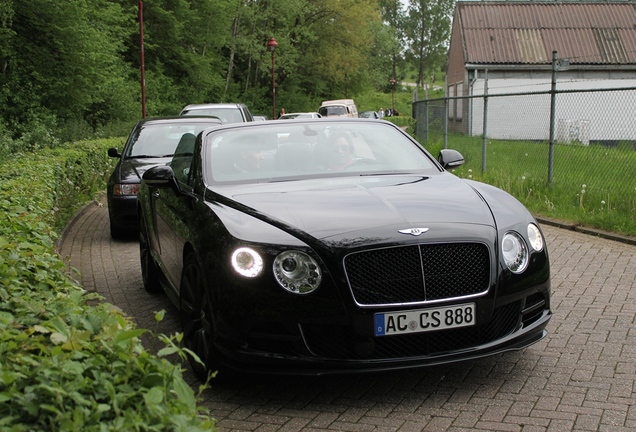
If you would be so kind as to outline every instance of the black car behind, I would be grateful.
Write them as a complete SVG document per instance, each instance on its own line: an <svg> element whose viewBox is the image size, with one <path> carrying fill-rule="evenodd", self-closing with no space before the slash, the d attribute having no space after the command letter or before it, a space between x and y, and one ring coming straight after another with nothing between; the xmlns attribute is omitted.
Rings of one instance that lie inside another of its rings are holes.
<svg viewBox="0 0 636 432"><path fill-rule="evenodd" d="M141 176L150 167L169 162L180 142L184 144L191 142L193 147L195 137L199 132L208 127L221 124L219 119L211 116L193 117L174 116L176 117L147 118L140 120L133 128L121 152L116 148L109 148L108 156L119 159L109 178L107 185L107 198L109 213L110 232L112 238L123 238L133 235L137 235L138 228L137 215L137 195L141 182Z"/></svg>

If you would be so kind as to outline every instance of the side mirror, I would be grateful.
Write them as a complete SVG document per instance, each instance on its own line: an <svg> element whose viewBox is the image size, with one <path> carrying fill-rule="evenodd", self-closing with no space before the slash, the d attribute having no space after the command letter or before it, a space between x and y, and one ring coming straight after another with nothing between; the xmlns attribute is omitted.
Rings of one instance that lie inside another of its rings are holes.
<svg viewBox="0 0 636 432"><path fill-rule="evenodd" d="M444 169L448 170L452 170L464 164L465 160L461 153L455 150L449 149L442 149L439 154L438 161Z"/></svg>
<svg viewBox="0 0 636 432"><path fill-rule="evenodd" d="M116 158L120 158L121 156L121 152L120 154L118 148L113 147L108 149L108 156L111 157Z"/></svg>
<svg viewBox="0 0 636 432"><path fill-rule="evenodd" d="M164 165L159 165L149 169L143 174L142 178L142 182L152 187L159 188L174 187L178 187L177 183L175 179L174 173L171 167Z"/></svg>

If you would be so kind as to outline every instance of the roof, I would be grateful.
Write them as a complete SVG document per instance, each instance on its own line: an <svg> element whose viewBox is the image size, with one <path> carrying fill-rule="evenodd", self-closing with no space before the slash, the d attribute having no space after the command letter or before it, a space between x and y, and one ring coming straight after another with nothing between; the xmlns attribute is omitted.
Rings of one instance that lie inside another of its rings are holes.
<svg viewBox="0 0 636 432"><path fill-rule="evenodd" d="M209 115L198 115L194 116L167 116L149 117L145 117L137 122L141 124L152 123L170 124L177 123L185 123L187 124L203 122L204 123L213 123L222 124L222 121L218 117Z"/></svg>
<svg viewBox="0 0 636 432"><path fill-rule="evenodd" d="M246 106L242 103L205 103L203 104L190 104L184 107L182 111L197 109L210 109L217 108L221 109L224 108L228 108L233 109Z"/></svg>
<svg viewBox="0 0 636 432"><path fill-rule="evenodd" d="M321 106L340 105L354 105L354 103L353 99L340 99L336 100L328 100L322 101Z"/></svg>
<svg viewBox="0 0 636 432"><path fill-rule="evenodd" d="M299 112L295 113L288 113L284 114L279 117L280 119L297 118L320 118L322 117L319 113L315 112Z"/></svg>
<svg viewBox="0 0 636 432"><path fill-rule="evenodd" d="M508 64L551 63L553 51L557 51L559 58L568 58L571 64L623 65L636 64L636 3L582 2L464 2L456 2L455 24L459 23L464 52L465 63L486 64L504 63Z"/></svg>

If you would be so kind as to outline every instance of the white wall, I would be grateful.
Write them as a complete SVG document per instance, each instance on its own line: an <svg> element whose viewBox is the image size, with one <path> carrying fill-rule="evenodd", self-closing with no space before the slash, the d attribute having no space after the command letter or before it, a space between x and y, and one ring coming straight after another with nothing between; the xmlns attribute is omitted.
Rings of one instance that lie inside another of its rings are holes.
<svg viewBox="0 0 636 432"><path fill-rule="evenodd" d="M578 141L585 144L591 140L636 140L636 91L624 91L620 92L556 94L555 140L569 142ZM535 95L494 97L488 97L488 121L486 133L488 138L507 139L549 140L550 120L550 94ZM549 91L551 86L550 79L490 79L488 81L488 95L528 92ZM579 90L636 87L636 79L618 79L616 80L579 80L557 81L556 90ZM482 98L471 99L472 108L471 135L483 135L483 126L484 102ZM477 79L473 85L471 95L483 95L485 80Z"/></svg>

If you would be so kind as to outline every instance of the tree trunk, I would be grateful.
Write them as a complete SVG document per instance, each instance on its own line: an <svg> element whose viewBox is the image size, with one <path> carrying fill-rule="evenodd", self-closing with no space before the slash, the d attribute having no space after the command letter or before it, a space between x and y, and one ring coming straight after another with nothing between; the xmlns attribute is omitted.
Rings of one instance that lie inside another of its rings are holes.
<svg viewBox="0 0 636 432"><path fill-rule="evenodd" d="M232 73L235 53L235 41L238 35L240 18L240 13L241 5L239 5L239 9L237 12L237 16L233 22L232 35L232 40L227 72L226 77L226 81L224 90L223 95L224 100L228 90L228 89Z"/></svg>

